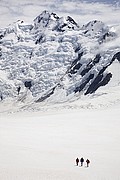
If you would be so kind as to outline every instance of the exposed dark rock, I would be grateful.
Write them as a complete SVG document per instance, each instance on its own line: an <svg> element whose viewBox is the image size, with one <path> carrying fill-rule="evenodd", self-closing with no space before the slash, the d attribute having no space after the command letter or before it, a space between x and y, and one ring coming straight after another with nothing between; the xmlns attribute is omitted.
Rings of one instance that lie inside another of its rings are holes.
<svg viewBox="0 0 120 180"><path fill-rule="evenodd" d="M69 16L68 15L66 20L70 22L74 25L78 27L79 27L77 23L76 23L74 19Z"/></svg>
<svg viewBox="0 0 120 180"><path fill-rule="evenodd" d="M66 31L62 28L67 27L69 26L65 23L61 24L59 24L53 29L59 32L63 32Z"/></svg>
<svg viewBox="0 0 120 180"><path fill-rule="evenodd" d="M99 54L97 54L93 61L93 65L96 65L94 64L99 63L99 61L101 57L101 55Z"/></svg>
<svg viewBox="0 0 120 180"><path fill-rule="evenodd" d="M94 80L87 90L85 94L85 95L90 94L94 92L95 92L95 91L97 88L99 83L102 79L103 78L103 74L98 74L98 75Z"/></svg>
<svg viewBox="0 0 120 180"><path fill-rule="evenodd" d="M95 74L90 74L89 77L87 77L81 85L77 87L76 88L74 91L75 93L78 92L82 91L88 82L92 79L93 79L94 75Z"/></svg>
<svg viewBox="0 0 120 180"><path fill-rule="evenodd" d="M79 70L82 65L82 64L78 62L69 72L72 74L74 74L78 71L76 70Z"/></svg>
<svg viewBox="0 0 120 180"><path fill-rule="evenodd" d="M78 54L78 58L75 59L72 63L70 68L69 73L74 74L78 71L76 70L79 70L82 65L80 62L81 57L83 56L83 52L82 52Z"/></svg>
<svg viewBox="0 0 120 180"><path fill-rule="evenodd" d="M51 92L49 92L43 96L39 98L36 102L41 102L48 98L53 94L56 87L54 87L49 91Z"/></svg>
<svg viewBox="0 0 120 180"><path fill-rule="evenodd" d="M39 44L39 43L43 42L43 36L42 35L36 40L35 44Z"/></svg>
<svg viewBox="0 0 120 180"><path fill-rule="evenodd" d="M79 46L75 49L75 53L76 53L80 50L80 46Z"/></svg>
<svg viewBox="0 0 120 180"><path fill-rule="evenodd" d="M81 73L82 77L83 76L87 73L88 73L91 68L96 64L98 63L101 57L100 54L97 54L93 61L89 62L86 67Z"/></svg>
<svg viewBox="0 0 120 180"><path fill-rule="evenodd" d="M25 81L24 84L26 88L30 89L32 86L32 82L30 81Z"/></svg>
<svg viewBox="0 0 120 180"><path fill-rule="evenodd" d="M84 34L87 34L88 30L86 30L85 32L84 30Z"/></svg>
<svg viewBox="0 0 120 180"><path fill-rule="evenodd" d="M51 13L51 16L52 14L54 18L58 20L60 18L55 14L57 13Z"/></svg>
<svg viewBox="0 0 120 180"><path fill-rule="evenodd" d="M20 85L17 89L18 95L19 95L21 89Z"/></svg>
<svg viewBox="0 0 120 180"><path fill-rule="evenodd" d="M88 74L89 70L93 67L93 64L89 63L88 63L85 69L83 69L81 73L80 72L81 76L84 76L87 72Z"/></svg>
<svg viewBox="0 0 120 180"><path fill-rule="evenodd" d="M55 29L59 32L64 32L66 30L64 30L60 27L59 29L59 27Z"/></svg>
<svg viewBox="0 0 120 180"><path fill-rule="evenodd" d="M98 20L94 20L94 23L98 22L96 21Z"/></svg>
<svg viewBox="0 0 120 180"><path fill-rule="evenodd" d="M100 81L99 88L101 86L105 86L110 80L112 78L112 74L110 73L108 73L101 82Z"/></svg>
<svg viewBox="0 0 120 180"><path fill-rule="evenodd" d="M97 90L100 86L104 86L105 85L109 82L111 77L113 76L111 75L113 74L109 73L104 77L104 74L103 74L107 68L107 67L111 65L113 61L113 60L112 58L111 62L110 62L104 67L100 70L97 76L91 84L85 93L85 96L87 94L91 94Z"/></svg>
<svg viewBox="0 0 120 180"><path fill-rule="evenodd" d="M103 74L99 74L95 79L91 85L89 87L85 94L85 95L94 93L99 87L104 86L109 82L112 76L111 72L110 74L109 72L104 78Z"/></svg>
<svg viewBox="0 0 120 180"><path fill-rule="evenodd" d="M0 58L2 55L2 49L0 47Z"/></svg>
<svg viewBox="0 0 120 180"><path fill-rule="evenodd" d="M113 57L113 62L116 58L120 63L120 52L117 52Z"/></svg>
<svg viewBox="0 0 120 180"><path fill-rule="evenodd" d="M4 36L5 35L0 35L0 39L2 39Z"/></svg>

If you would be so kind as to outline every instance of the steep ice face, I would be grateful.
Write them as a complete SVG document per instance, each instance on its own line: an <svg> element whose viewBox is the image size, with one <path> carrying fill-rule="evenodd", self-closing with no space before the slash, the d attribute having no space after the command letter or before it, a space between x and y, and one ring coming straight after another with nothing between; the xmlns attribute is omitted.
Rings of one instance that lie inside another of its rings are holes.
<svg viewBox="0 0 120 180"><path fill-rule="evenodd" d="M102 35L108 32L109 30L109 29L104 23L100 21L95 20L93 21L92 21L88 23L85 25L83 25L82 29L84 34L90 36L95 37L96 36L97 37Z"/></svg>
<svg viewBox="0 0 120 180"><path fill-rule="evenodd" d="M50 14L48 11L43 11L41 14L34 19L34 28L37 29L41 29L47 27L49 23L51 15Z"/></svg>
<svg viewBox="0 0 120 180"><path fill-rule="evenodd" d="M92 21L88 23L81 28L85 36L88 36L92 38L97 38L99 42L100 43L101 43L106 40L111 40L115 38L116 34L115 35L114 31L110 31L109 27L104 24L104 23L100 21L99 21L96 20Z"/></svg>
<svg viewBox="0 0 120 180"><path fill-rule="evenodd" d="M112 66L113 61L118 60L119 62L120 42L119 27L112 27L110 28L100 21L94 20L81 27L77 24L73 18L69 16L65 17L59 17L54 13L49 13L48 11L44 11L33 20L33 24L27 24L20 20L5 28L0 30L0 93L3 97L3 99L9 97L18 98L18 87L20 87L19 97L20 96L26 97L26 90L31 91L32 96L39 102L53 97L60 93L64 94L64 100L66 100L72 95L77 96L90 94L95 92L99 87L104 86L112 79L112 73L107 71L108 67ZM4 78L2 78L2 74L5 74ZM25 98L19 98L23 100Z"/></svg>

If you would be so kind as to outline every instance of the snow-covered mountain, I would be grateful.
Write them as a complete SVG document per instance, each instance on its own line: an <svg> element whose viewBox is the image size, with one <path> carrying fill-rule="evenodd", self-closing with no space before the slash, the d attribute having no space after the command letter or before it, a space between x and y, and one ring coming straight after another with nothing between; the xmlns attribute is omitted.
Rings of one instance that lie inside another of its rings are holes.
<svg viewBox="0 0 120 180"><path fill-rule="evenodd" d="M116 62L118 67L120 60L120 26L118 25L110 27L102 22L97 20L90 21L81 26L70 16L64 17L60 17L55 13L51 13L47 11L43 11L40 15L35 18L31 24L26 24L23 20L19 20L0 30L0 89L1 99L6 99L9 97L23 101L27 96L31 96L35 102L40 102L50 98L58 102L61 101L63 102L80 96L94 93L102 86L108 86L113 77L117 76L118 72L110 71Z"/></svg>

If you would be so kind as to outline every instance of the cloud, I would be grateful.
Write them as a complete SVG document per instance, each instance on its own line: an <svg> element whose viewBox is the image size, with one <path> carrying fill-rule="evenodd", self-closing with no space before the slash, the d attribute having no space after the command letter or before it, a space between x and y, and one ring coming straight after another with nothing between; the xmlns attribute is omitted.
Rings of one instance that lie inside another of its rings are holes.
<svg viewBox="0 0 120 180"><path fill-rule="evenodd" d="M25 21L30 22L44 10L47 10L51 12L53 11L57 13L60 16L65 16L69 15L73 17L81 25L86 23L91 20L95 19L100 20L108 24L116 24L120 23L120 19L116 17L120 17L120 7L116 7L109 4L100 3L98 2L94 3L90 1L89 2L75 1L55 0L40 0L42 1L36 0L27 0L23 0L19 1L15 0L1 0L0 3L0 27L3 27L19 19L21 19Z"/></svg>

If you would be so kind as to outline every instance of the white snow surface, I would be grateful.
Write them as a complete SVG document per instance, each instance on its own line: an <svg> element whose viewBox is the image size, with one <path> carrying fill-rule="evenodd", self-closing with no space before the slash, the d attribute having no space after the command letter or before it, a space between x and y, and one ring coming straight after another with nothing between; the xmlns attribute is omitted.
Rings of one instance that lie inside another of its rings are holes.
<svg viewBox="0 0 120 180"><path fill-rule="evenodd" d="M69 104L68 108L53 107L52 106L52 111L47 107L41 110L34 112L30 111L30 112L5 113L0 114L0 179L3 180L69 180L81 179L90 180L120 180L120 173L119 169L120 165L120 142L119 144L120 136L120 130L119 132L120 123L119 119L120 115L120 104L116 106L102 109L90 109L90 103L86 109L78 107L78 103L74 106ZM91 162L89 167L87 168L85 162L83 167L80 166L76 167L75 160L78 156L78 158L84 157L85 161L88 158Z"/></svg>
<svg viewBox="0 0 120 180"><path fill-rule="evenodd" d="M95 95L84 97L73 102L68 102L59 104L53 103L49 104L45 103L30 103L30 94L27 103L20 102L14 102L9 99L9 100L0 103L0 179L3 180L70 180L78 179L93 180L120 180L120 174L119 168L120 164L120 142L119 144L120 137L120 133L119 129L120 125L120 86L116 86L108 89L101 88ZM87 167L85 162L82 168L80 165L76 167L75 160L77 157L79 158L83 157L86 161L87 157L91 162L89 167Z"/></svg>
<svg viewBox="0 0 120 180"><path fill-rule="evenodd" d="M120 180L120 129L119 131L120 123L120 66L119 62L115 60L113 64L108 69L113 75L112 79L108 85L104 87L100 87L94 94L85 96L77 94L71 94L67 100L64 90L58 90L59 94L55 91L54 96L43 102L39 103L35 103L32 93L23 86L20 95L12 97L12 95L0 102L0 180L74 180L78 179L85 180ZM52 10L58 11L60 15L71 15L82 23L97 19L106 23L111 27L111 31L119 33L120 28L119 23L120 12L118 7L100 3L84 3L76 1L70 1L68 6L68 1L36 1L21 0L19 3L15 0L2 0L0 3L0 21L1 27L5 26L12 22L22 18L29 22L36 17L43 10L47 8ZM3 70L10 65L14 65L14 61L7 62L2 59L1 64L3 68L0 72L0 82L4 81L3 88L8 88L20 83L19 80L13 81L8 78L8 74ZM19 49L17 44L16 46L17 62L19 62L18 67L22 64L25 71L24 66L29 68L29 63L26 65L24 60L19 61L19 56L21 52L24 55L26 48L29 53L27 43L25 43L22 47L19 41ZM105 48L119 50L120 46L120 35L117 38L101 47L101 52ZM76 167L75 160L77 157L79 158L83 157L86 161L87 157L91 161L90 165L87 169L85 162L83 167L80 166ZM12 37L14 45L16 42L16 34L11 33L7 40L4 49L4 53L8 50ZM88 37L81 40L86 44L87 49L91 48L91 56L96 45L89 38L89 43L87 44ZM29 33L25 31L30 50L35 46L29 38ZM56 42L52 48L50 43L46 44L50 49L50 53L54 51L54 48L58 48L58 44ZM31 77L35 77L35 71L30 68L28 80ZM70 51L72 48L69 43L61 48L60 51L63 51L65 46L69 47ZM68 80L66 77L65 84L67 87ZM25 35L17 31L21 37ZM11 55L10 52L8 51L9 57L10 59ZM69 54L69 56L74 56L74 54ZM111 51L107 52L110 56ZM38 52L39 47L35 49ZM17 89L11 89L15 92ZM70 37L69 33L69 38L66 37L67 41ZM37 62L39 59L35 58ZM27 23L28 25L32 23Z"/></svg>

